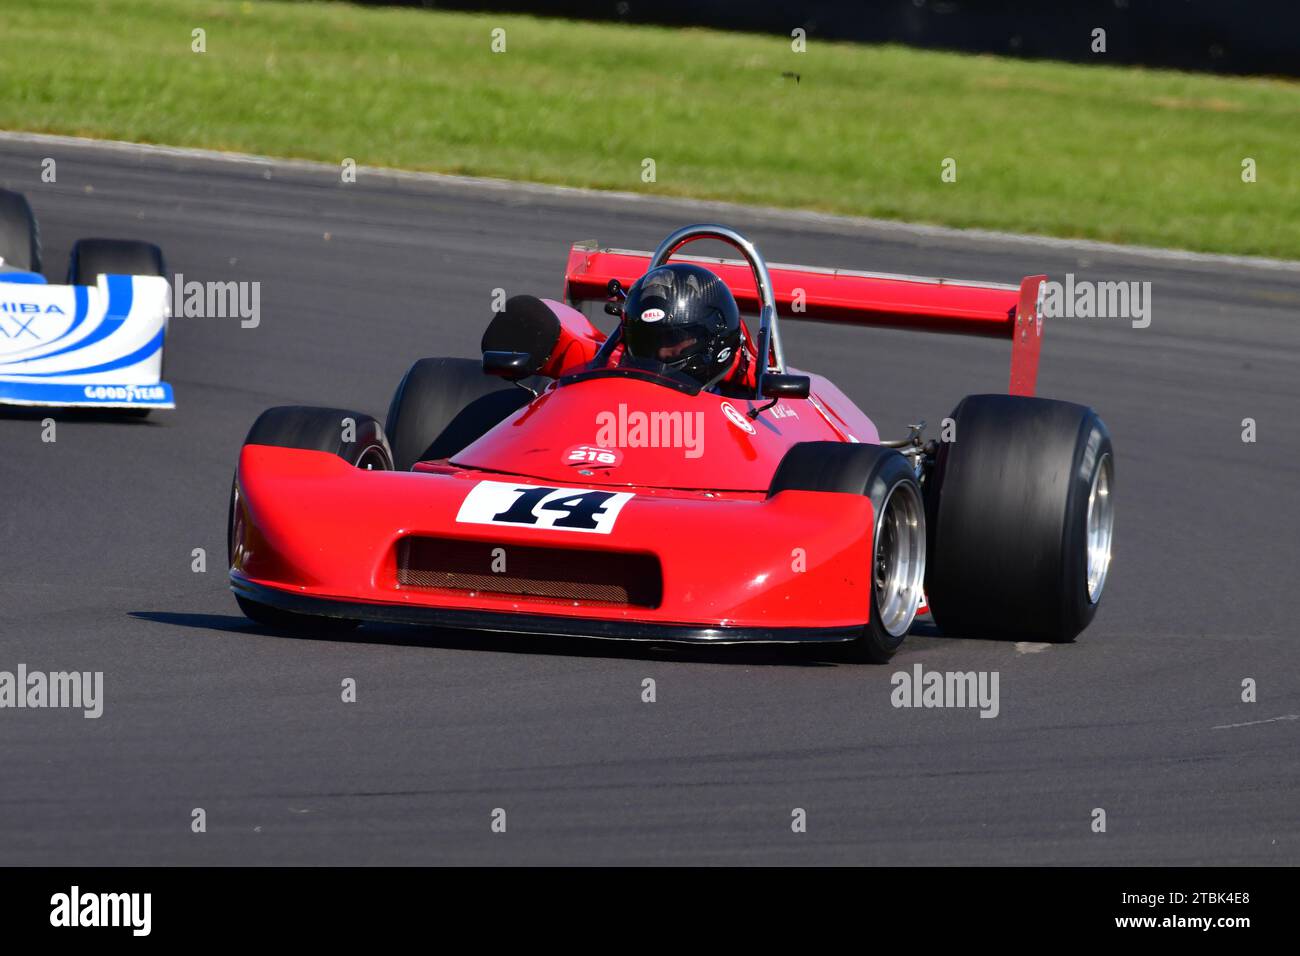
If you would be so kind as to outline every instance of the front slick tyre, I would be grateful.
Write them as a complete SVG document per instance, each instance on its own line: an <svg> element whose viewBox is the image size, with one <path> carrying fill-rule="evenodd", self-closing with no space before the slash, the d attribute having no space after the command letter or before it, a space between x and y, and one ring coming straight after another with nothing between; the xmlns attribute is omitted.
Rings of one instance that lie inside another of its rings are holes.
<svg viewBox="0 0 1300 956"><path fill-rule="evenodd" d="M302 406L279 406L266 410L251 427L244 445L262 445L325 452L336 455L354 467L369 470L393 470L392 454L382 426L371 416L343 409ZM292 633L325 635L348 632L361 623L350 619L299 614L264 605L236 594L237 605L250 620L269 628ZM228 551L231 568L238 566L238 523L244 520L237 479L232 485L228 519Z"/></svg>
<svg viewBox="0 0 1300 956"><path fill-rule="evenodd" d="M859 637L847 646L851 660L886 664L902 644L915 618L920 601L926 561L926 527L923 501L912 464L899 451L880 446L831 442L803 442L790 447L773 478L769 497L785 489L865 495L871 500L874 525L872 536L872 561L870 569L870 618Z"/></svg>

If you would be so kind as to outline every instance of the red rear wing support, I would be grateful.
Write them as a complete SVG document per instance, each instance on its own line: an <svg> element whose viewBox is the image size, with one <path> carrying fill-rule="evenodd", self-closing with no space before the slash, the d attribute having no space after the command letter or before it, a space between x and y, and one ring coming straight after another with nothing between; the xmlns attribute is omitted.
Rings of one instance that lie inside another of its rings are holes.
<svg viewBox="0 0 1300 956"><path fill-rule="evenodd" d="M768 264L779 316L795 320L816 320L921 331L1011 339L1012 349L1009 393L1017 395L1034 395L1043 328L1038 302L1044 275L1025 277L1018 286ZM615 249L601 249L593 242L581 242L571 248L565 274L565 301L576 307L586 301L606 301L609 281L616 280L626 289L642 275L650 262L650 253ZM679 255L676 260L697 262L719 275L735 296L742 311L754 314L760 309L757 290L748 264L738 260Z"/></svg>

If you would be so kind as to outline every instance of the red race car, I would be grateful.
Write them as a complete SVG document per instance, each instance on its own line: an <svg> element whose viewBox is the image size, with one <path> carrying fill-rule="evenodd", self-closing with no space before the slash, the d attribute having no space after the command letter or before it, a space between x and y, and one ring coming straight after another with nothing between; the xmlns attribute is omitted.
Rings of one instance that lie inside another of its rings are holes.
<svg viewBox="0 0 1300 956"><path fill-rule="evenodd" d="M1113 454L1106 426L1088 407L1033 397L1043 325L1039 275L1014 287L766 264L753 244L726 226L696 225L673 232L652 255L576 243L569 256L563 302L516 295L492 318L484 334L482 359L424 358L399 383L384 422L343 408L271 407L253 424L240 454L229 510L230 577L237 600L250 619L277 628L351 627L362 621L411 623L496 632L702 643L843 641L862 660L886 662L926 609L942 632L1070 642L1093 619L1105 583L1111 554ZM827 379L786 367L777 316L1011 339L1010 394L968 395L930 441L918 425L902 440L882 440L873 422ZM704 237L733 245L746 261L673 256L681 246ZM606 336L583 311L601 305L619 324Z"/></svg>

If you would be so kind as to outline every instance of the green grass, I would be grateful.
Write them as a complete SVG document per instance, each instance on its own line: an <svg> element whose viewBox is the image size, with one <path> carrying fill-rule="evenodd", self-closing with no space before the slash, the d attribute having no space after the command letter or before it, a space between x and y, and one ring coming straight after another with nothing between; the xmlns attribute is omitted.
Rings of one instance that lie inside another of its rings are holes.
<svg viewBox="0 0 1300 956"><path fill-rule="evenodd" d="M0 0L0 127L358 163L794 207L896 219L1300 259L1300 83L1036 62L811 41L801 55L784 38L408 9L368 9L340 4L188 0ZM207 53L191 53L191 29L207 29ZM507 52L490 51L490 30L506 29ZM939 179L944 157L957 161L957 183ZM1244 157L1257 161L1258 182L1241 182ZM642 159L655 159L657 182L642 182Z"/></svg>

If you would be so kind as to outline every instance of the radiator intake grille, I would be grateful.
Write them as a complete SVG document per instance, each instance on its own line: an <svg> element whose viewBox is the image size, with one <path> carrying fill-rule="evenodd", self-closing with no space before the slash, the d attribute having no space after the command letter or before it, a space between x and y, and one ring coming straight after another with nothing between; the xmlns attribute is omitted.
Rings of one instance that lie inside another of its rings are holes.
<svg viewBox="0 0 1300 956"><path fill-rule="evenodd" d="M655 555L578 549L497 544L486 542L416 536L401 539L397 546L397 582L400 587L459 592L477 592L521 596L541 601L655 608L662 601L662 576L659 561Z"/></svg>

